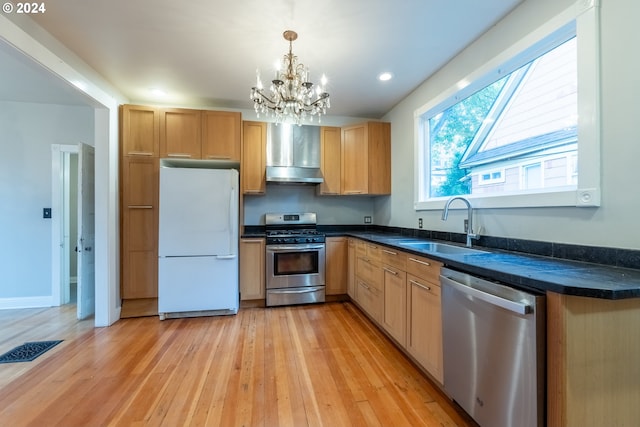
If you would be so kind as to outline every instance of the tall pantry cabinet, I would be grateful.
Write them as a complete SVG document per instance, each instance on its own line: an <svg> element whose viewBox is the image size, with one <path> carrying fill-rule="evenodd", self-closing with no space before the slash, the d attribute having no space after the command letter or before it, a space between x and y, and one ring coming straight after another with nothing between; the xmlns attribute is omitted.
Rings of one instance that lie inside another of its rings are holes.
<svg viewBox="0 0 640 427"><path fill-rule="evenodd" d="M123 105L120 109L120 158L121 266L121 279L122 317L157 314L158 220L159 155L160 147L160 118L159 109L147 106Z"/></svg>
<svg viewBox="0 0 640 427"><path fill-rule="evenodd" d="M158 244L159 170L161 158L195 160L219 160L239 163L241 159L241 136L242 132L241 113L236 112L174 108L162 108L134 105L121 105L120 110L120 175L121 237L121 290L122 306L121 317L133 317L157 314L158 280Z"/></svg>

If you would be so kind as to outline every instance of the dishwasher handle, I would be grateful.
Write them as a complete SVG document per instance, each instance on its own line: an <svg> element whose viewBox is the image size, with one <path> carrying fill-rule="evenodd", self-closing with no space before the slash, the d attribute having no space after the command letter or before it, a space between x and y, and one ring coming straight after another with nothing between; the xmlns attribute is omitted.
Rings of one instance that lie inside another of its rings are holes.
<svg viewBox="0 0 640 427"><path fill-rule="evenodd" d="M528 314L533 312L531 305L524 303L504 298L469 286L465 284L463 284L448 277L441 275L440 277L442 285L443 283L461 292L479 299L492 305L500 307L512 312L523 315Z"/></svg>

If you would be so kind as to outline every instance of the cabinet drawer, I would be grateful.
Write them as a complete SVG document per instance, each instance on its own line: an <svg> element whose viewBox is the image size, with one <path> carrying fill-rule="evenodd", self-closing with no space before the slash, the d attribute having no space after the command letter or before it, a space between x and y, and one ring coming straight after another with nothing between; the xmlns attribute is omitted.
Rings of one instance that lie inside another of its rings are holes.
<svg viewBox="0 0 640 427"><path fill-rule="evenodd" d="M368 258L364 258L358 257L356 260L356 275L359 279L376 288L381 289L382 274L382 270L380 266L376 263Z"/></svg>
<svg viewBox="0 0 640 427"><path fill-rule="evenodd" d="M374 261L379 262L381 258L380 257L380 248L378 245L371 243L365 242L366 252L366 256L370 259Z"/></svg>
<svg viewBox="0 0 640 427"><path fill-rule="evenodd" d="M356 299L363 310L373 318L376 322L380 322L382 316L383 304L382 293L378 288L373 287L361 280L357 280L357 289L356 291L357 295Z"/></svg>
<svg viewBox="0 0 640 427"><path fill-rule="evenodd" d="M398 251L391 248L381 247L380 250L380 255L381 263L387 265L391 266L403 271L406 271L406 264L407 254L403 252Z"/></svg>
<svg viewBox="0 0 640 427"><path fill-rule="evenodd" d="M407 254L406 268L406 272L435 284L439 284L439 280L440 268L442 267L442 263L424 257Z"/></svg>

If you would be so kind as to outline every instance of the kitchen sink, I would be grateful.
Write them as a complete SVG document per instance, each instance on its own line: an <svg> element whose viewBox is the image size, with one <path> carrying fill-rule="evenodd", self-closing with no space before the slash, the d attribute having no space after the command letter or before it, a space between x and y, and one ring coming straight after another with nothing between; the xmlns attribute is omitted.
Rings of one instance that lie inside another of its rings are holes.
<svg viewBox="0 0 640 427"><path fill-rule="evenodd" d="M447 254L462 254L483 253L484 251L476 249L434 242L416 241L404 241L396 242L399 246L403 246L414 250Z"/></svg>

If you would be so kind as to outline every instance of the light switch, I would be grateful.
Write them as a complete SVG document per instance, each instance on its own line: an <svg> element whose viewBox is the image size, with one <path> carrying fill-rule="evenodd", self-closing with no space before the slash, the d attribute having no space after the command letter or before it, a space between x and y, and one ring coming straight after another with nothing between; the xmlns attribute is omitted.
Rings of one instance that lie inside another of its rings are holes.
<svg viewBox="0 0 640 427"><path fill-rule="evenodd" d="M43 208L43 218L47 219L51 218L52 212L51 208Z"/></svg>

